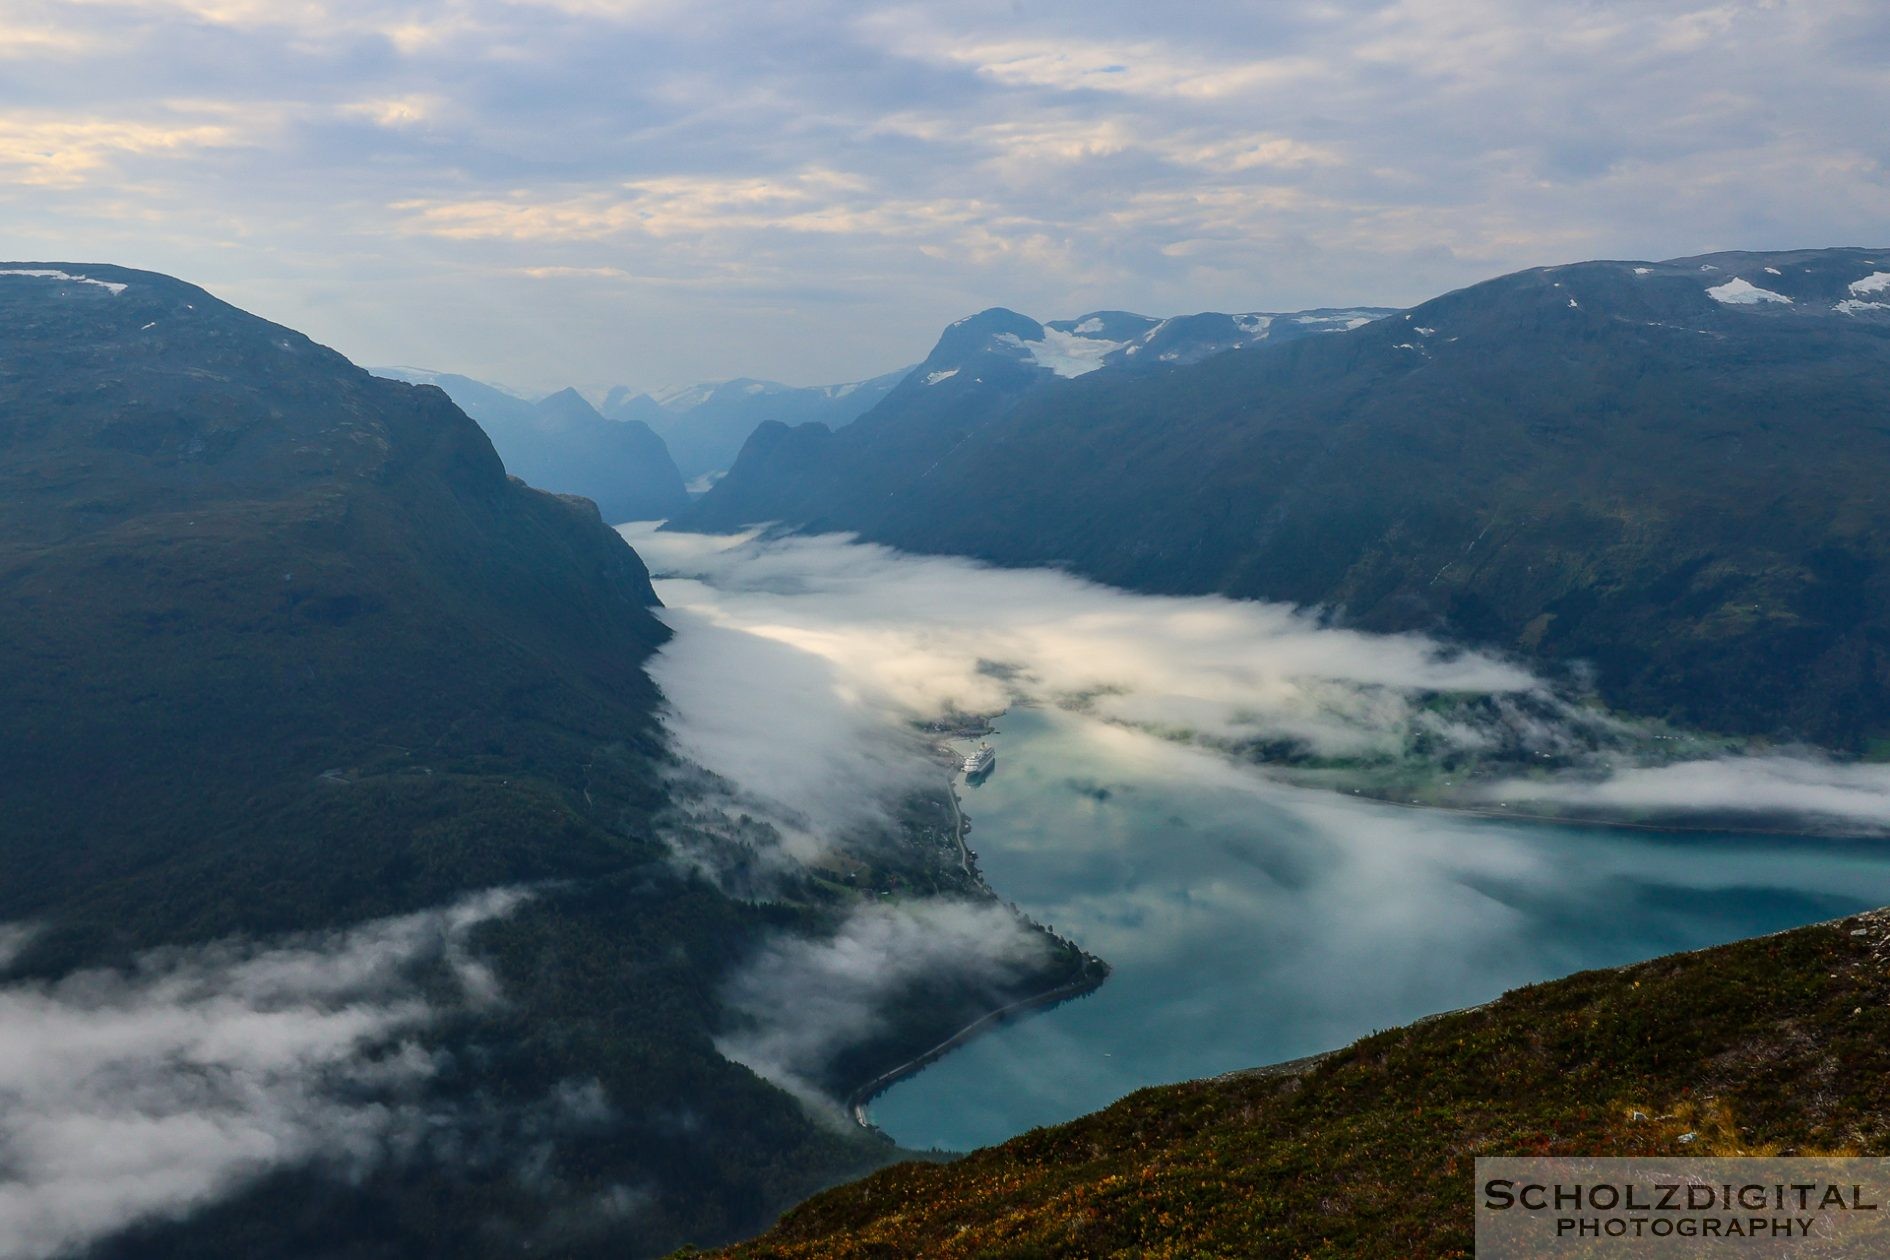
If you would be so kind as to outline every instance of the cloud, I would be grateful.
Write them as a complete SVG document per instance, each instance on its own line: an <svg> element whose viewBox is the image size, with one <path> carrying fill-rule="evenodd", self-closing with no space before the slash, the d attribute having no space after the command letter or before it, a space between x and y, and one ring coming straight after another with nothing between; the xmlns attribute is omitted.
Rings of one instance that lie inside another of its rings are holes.
<svg viewBox="0 0 1890 1260"><path fill-rule="evenodd" d="M0 972L7 970L24 952L38 934L38 926L31 924L0 924Z"/></svg>
<svg viewBox="0 0 1890 1260"><path fill-rule="evenodd" d="M1020 703L1068 711L1244 760L1257 748L1293 750L1301 764L1278 772L1339 787L1383 787L1379 773L1425 780L1429 800L1526 812L1528 802L1590 817L1726 823L1739 814L1774 825L1878 833L1890 815L1890 767L1839 763L1814 754L1709 758L1712 741L1657 731L1561 697L1519 664L1415 635L1376 635L1332 628L1309 611L1253 601L1137 595L1045 569L998 569L960 558L910 555L844 537L696 536L634 525L622 530L653 568L676 636L655 658L651 671L673 705L668 720L679 752L740 790L730 808L773 823L787 857L803 863L886 825L895 802L943 777L918 728L939 716L991 714Z"/></svg>
<svg viewBox="0 0 1890 1260"><path fill-rule="evenodd" d="M717 1041L717 1050L810 1104L817 1112L838 1118L838 1108L817 1083L837 1054L886 1030L889 1006L914 982L972 984L997 992L1048 960L1048 943L1011 912L997 905L936 899L890 905L865 905L855 910L830 937L781 936L765 946L726 982L720 997L737 1028Z"/></svg>
<svg viewBox="0 0 1890 1260"><path fill-rule="evenodd" d="M672 534L633 524L623 531L660 576L665 620L678 632L652 662L652 674L670 701L668 720L679 753L740 788L739 810L769 819L781 832L789 855L802 862L884 823L894 801L943 778L916 726L945 714L991 714L1020 702L1077 708L1099 719L1220 744L1292 739L1323 755L1395 755L1420 729L1436 740L1477 741L1483 732L1441 726L1418 702L1421 693L1537 694L1538 682L1516 666L1476 653L1453 652L1419 636L1372 636L1323 626L1314 615L1287 607L1209 597L1169 598L1129 594L1053 571L999 569L956 558L912 556L838 536L763 539Z"/></svg>
<svg viewBox="0 0 1890 1260"><path fill-rule="evenodd" d="M1791 757L1772 755L1686 761L1662 766L1624 768L1598 780L1580 777L1544 780L1511 779L1484 787L1480 795L1491 801L1532 802L1575 807L1592 812L1621 812L1668 817L1751 815L1798 822L1813 820L1850 831L1879 834L1890 831L1890 765L1836 763L1813 756Z"/></svg>
<svg viewBox="0 0 1890 1260"><path fill-rule="evenodd" d="M998 302L1051 318L1105 306L1168 313L1414 300L1510 268L1591 255L1629 257L1867 239L1882 223L1885 20L1867 0L1817 4L1603 0L1542 19L1522 0L1365 0L1166 11L1157 27L1129 0L1021 8L994 0L931 5L685 4L639 0L95 0L16 0L7 13L5 116L38 132L13 144L0 227L23 253L163 265L368 361L426 362L491 378L659 385L743 374L817 382L861 378L917 357L950 319ZM213 100L247 142L91 143L97 129L188 127L151 103Z"/></svg>
<svg viewBox="0 0 1890 1260"><path fill-rule="evenodd" d="M359 1169L378 1159L387 1140L417 1119L412 1093L435 1072L435 1058L414 1039L437 1012L420 994L418 969L442 964L459 980L459 1001L476 1005L497 999L493 979L465 950L470 930L516 906L523 894L496 890L439 910L365 924L343 932L268 946L233 943L153 951L126 972L80 972L59 980L0 986L0 1259L29 1260L66 1253L145 1219L182 1215L271 1170L319 1160Z"/></svg>
<svg viewBox="0 0 1890 1260"><path fill-rule="evenodd" d="M12 179L26 186L78 186L111 167L116 160L128 156L175 155L205 149L226 148L243 142L242 133L224 122L194 121L168 125L138 121L99 118L77 119L16 114L0 120L0 169L10 170Z"/></svg>

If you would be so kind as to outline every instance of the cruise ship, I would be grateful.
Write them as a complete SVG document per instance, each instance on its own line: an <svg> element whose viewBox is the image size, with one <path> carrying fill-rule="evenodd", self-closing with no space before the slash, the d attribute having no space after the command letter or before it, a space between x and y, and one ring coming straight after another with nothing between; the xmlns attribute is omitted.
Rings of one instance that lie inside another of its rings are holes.
<svg viewBox="0 0 1890 1260"><path fill-rule="evenodd" d="M964 771L969 777L985 773L992 767L996 759L996 750L987 743L982 742L977 750L966 756L963 765Z"/></svg>

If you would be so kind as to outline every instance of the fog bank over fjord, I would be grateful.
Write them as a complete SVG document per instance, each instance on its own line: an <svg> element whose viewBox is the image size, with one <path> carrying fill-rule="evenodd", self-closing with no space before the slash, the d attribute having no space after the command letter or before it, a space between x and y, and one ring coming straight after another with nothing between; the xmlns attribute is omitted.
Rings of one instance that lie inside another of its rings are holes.
<svg viewBox="0 0 1890 1260"><path fill-rule="evenodd" d="M468 954L467 937L477 926L512 911L524 894L499 889L434 910L264 945L237 942L151 951L127 971L82 971L56 981L0 983L0 1260L32 1260L71 1253L140 1221L183 1216L273 1171L319 1162L358 1175L403 1146L410 1150L440 1128L441 1117L430 1115L421 1089L441 1069L443 1053L424 1047L419 1035L455 1004L481 1006L500 1000L493 977ZM0 969L8 963L3 945L28 940L27 930L0 926ZM442 968L451 979L445 990L424 983L427 971Z"/></svg>
<svg viewBox="0 0 1890 1260"><path fill-rule="evenodd" d="M790 855L807 858L839 831L865 825L897 795L940 776L913 724L950 714L991 714L1017 703L1046 705L1225 751L1279 740L1329 762L1396 759L1412 745L1473 753L1502 742L1557 756L1554 768L1458 787L1459 802L1493 810L1561 809L1593 817L1723 818L1728 813L1871 835L1890 827L1890 766L1836 763L1811 750L1738 756L1672 756L1658 762L1640 724L1578 705L1516 663L1415 635L1374 635L1327 626L1313 611L1217 597L1157 597L1119 591L1048 569L999 569L961 558L909 555L842 536L682 535L631 525L623 531L654 571L676 638L653 662L679 752L736 784L779 827ZM1482 700L1476 706L1428 704L1439 693Z"/></svg>

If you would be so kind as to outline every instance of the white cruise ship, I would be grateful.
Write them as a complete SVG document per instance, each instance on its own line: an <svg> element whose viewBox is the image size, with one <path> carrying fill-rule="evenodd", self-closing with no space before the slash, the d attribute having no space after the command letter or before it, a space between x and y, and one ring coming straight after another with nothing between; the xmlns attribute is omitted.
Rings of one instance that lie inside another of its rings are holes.
<svg viewBox="0 0 1890 1260"><path fill-rule="evenodd" d="M996 750L987 743L982 742L977 750L966 756L963 765L964 772L968 775L977 775L989 771L996 759Z"/></svg>

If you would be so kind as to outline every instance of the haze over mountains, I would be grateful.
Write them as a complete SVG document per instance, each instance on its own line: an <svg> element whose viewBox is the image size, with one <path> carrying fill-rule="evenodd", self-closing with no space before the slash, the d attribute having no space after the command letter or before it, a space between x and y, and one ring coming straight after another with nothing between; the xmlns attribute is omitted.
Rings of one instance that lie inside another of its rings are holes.
<svg viewBox="0 0 1890 1260"><path fill-rule="evenodd" d="M875 409L916 371L907 367L863 381L807 388L742 378L640 394L619 385L611 389L598 409L572 388L533 403L509 390L456 374L404 367L375 368L382 377L439 385L488 431L509 471L534 485L593 498L611 522L676 516L686 504L670 466L690 492L704 492L730 469L746 442L763 424L838 430ZM1227 351L1356 326L1390 312L1382 307L1290 313L1201 314L1164 320L1112 310L1045 324L1008 312L993 312L956 323L943 342L989 356L992 372L1027 379L1033 374L1070 377L1097 370L1128 371L1191 363ZM920 373L931 386L950 378L965 363L935 351ZM956 400L963 384L943 395ZM661 437L661 452L646 435ZM988 333L990 345L974 345Z"/></svg>
<svg viewBox="0 0 1890 1260"><path fill-rule="evenodd" d="M621 386L610 391L601 410L612 418L642 420L663 437L685 479L693 484L718 477L730 467L745 441L760 423L769 420L792 424L818 422L833 428L843 427L877 404L910 370L901 369L864 381L825 386L799 387L743 378L698 385L651 394L632 394Z"/></svg>
<svg viewBox="0 0 1890 1260"><path fill-rule="evenodd" d="M379 376L439 386L484 429L509 473L532 485L592 499L608 522L660 518L674 514L689 502L683 480L662 439L639 420L606 420L576 389L564 389L533 404L500 388L457 375L396 368L376 370Z"/></svg>
<svg viewBox="0 0 1890 1260"><path fill-rule="evenodd" d="M667 518L687 503L686 485L700 492L728 469L753 429L766 420L844 426L882 399L905 374L904 369L869 380L831 386L797 387L742 378L640 395L615 386L599 409L575 389L568 388L534 402L504 388L457 374L406 367L374 368L378 376L439 386L487 431L509 471L534 485L592 498L611 522Z"/></svg>
<svg viewBox="0 0 1890 1260"><path fill-rule="evenodd" d="M1376 630L1428 629L1587 670L1609 703L1711 730L1792 735L1855 748L1890 734L1890 509L1880 477L1890 448L1890 250L1834 249L1704 256L1660 263L1592 262L1516 273L1326 335L1269 338L1234 352L1127 370L1137 324L1041 325L1001 309L961 322L881 406L845 430L764 425L724 480L677 518L676 527L724 531L770 521L809 531L845 530L910 550L952 552L1007 564L1055 564L1131 590L1214 593L1324 606L1345 624Z"/></svg>

